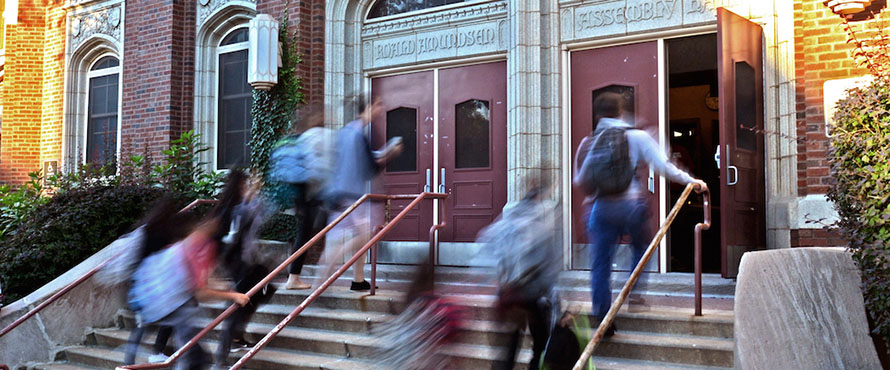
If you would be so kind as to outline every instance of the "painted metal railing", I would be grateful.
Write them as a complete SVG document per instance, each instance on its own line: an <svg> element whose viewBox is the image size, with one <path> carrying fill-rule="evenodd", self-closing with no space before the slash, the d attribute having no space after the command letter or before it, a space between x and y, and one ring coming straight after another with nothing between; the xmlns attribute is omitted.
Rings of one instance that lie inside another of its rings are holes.
<svg viewBox="0 0 890 370"><path fill-rule="evenodd" d="M334 220L308 241L245 294L250 298L258 292L278 274L321 239L332 229L363 203L370 200L384 200L388 202L392 200L413 199L397 216L383 226L353 257L337 270L315 290L247 353L231 369L238 369L242 366L260 350L311 303L331 285L351 266L370 249L414 208L422 201L428 199L446 199L449 194L424 192L419 194L401 195L366 194L355 202ZM187 351L196 345L205 336L235 311L239 307L237 303L233 303L185 344L163 362L156 363L119 366L115 370L130 370L153 369L169 367ZM372 257L372 269L371 294L374 294L376 287L376 276L375 271L376 251ZM433 227L444 227L444 217L442 223Z"/></svg>
<svg viewBox="0 0 890 370"><path fill-rule="evenodd" d="M694 184L688 184L673 207L662 226L649 245L646 251L628 279L618 296L612 304L610 309L599 325L595 333L587 345L572 370L582 370L613 321L646 266L674 220L694 188ZM695 314L701 317L701 234L701 230L707 230L710 226L710 193L705 189L704 193L704 222L695 225Z"/></svg>
<svg viewBox="0 0 890 370"><path fill-rule="evenodd" d="M74 281L69 284L35 307L0 331L0 337L5 335L31 317L32 317L49 305L56 301L94 275L105 266L113 259L120 255L124 251L121 251L96 266ZM217 202L214 200L200 199L194 201L179 211L180 213L188 211L201 204L211 204Z"/></svg>

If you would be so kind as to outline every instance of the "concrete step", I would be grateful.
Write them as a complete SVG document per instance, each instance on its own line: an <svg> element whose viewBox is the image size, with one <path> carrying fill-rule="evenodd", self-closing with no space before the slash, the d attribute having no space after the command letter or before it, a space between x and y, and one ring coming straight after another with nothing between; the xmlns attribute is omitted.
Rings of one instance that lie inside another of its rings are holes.
<svg viewBox="0 0 890 370"><path fill-rule="evenodd" d="M494 287L496 280L493 269L480 267L461 267L437 266L435 270L437 283L456 283L471 286L481 286ZM693 294L694 274L690 273L645 273L649 280L645 291L656 295L665 294ZM702 288L703 296L710 297L733 297L735 289L735 281L731 279L724 279L718 274L702 274ZM377 276L378 282L391 282L408 283L414 279L416 267L409 265L397 265L377 264ZM573 270L560 273L559 288L577 288L590 289L590 272L585 270ZM627 278L628 272L614 272L611 277L611 287L615 290L620 290ZM315 278L323 274L325 267L320 265L306 265L303 269L303 276ZM371 268L367 263L365 269L365 275L369 280ZM350 268L343 276L351 278L352 273ZM286 276L286 271L282 271L281 277Z"/></svg>
<svg viewBox="0 0 890 370"><path fill-rule="evenodd" d="M631 312L621 309L617 318L616 325L625 330L644 332L711 337L731 339L733 334L733 318L731 314L723 312L708 312L705 316L697 317L685 312L680 312L662 307L653 307L648 312ZM384 313L340 309L316 308L310 306L292 321L291 325L305 328L346 331L357 333L369 333L373 326L385 322L391 315ZM467 309L473 319L468 323L466 333L469 337L474 331L491 332L506 332L494 328L498 327L494 321L496 314L494 306L484 306L481 302L475 307L467 305ZM253 318L254 323L277 324L294 309L294 306L272 304L260 306ZM229 306L224 303L203 304L207 318L214 318ZM478 314L481 310L485 310L485 314ZM474 309L477 315L472 315Z"/></svg>
<svg viewBox="0 0 890 370"><path fill-rule="evenodd" d="M361 343L348 341L355 338L343 337L335 340L346 340L333 345L345 349L332 354L324 354L282 349L273 345L262 350L248 364L247 368L262 369L361 369L386 368L363 358L357 358L357 354L365 353L366 349L359 347ZM123 330L101 330L95 332L98 346L68 348L65 353L71 363L75 361L78 365L69 369L112 368L123 361L123 349L128 333ZM481 345L458 344L445 347L443 353L448 365L441 367L448 369L466 369L489 368L492 362L503 356L503 348ZM614 357L594 356L597 369L623 369L627 370L646 369L694 369L698 370L723 369L728 367L707 366ZM531 356L530 349L520 350L517 369L526 369ZM207 339L203 344L206 351L215 351L217 342ZM153 336L145 336L143 346L149 346L154 340ZM229 357L230 364L236 361L244 352L240 352ZM616 334L616 338L622 335L625 342L634 338L632 334ZM308 331L300 331L300 334L312 333ZM144 357L140 356L139 360L144 362ZM346 350L351 350L347 356Z"/></svg>
<svg viewBox="0 0 890 370"><path fill-rule="evenodd" d="M632 331L621 327L619 321L619 333L603 342L596 354L605 356L641 360L659 361L712 366L732 366L732 339ZM293 324L286 328L270 343L271 347L302 351L335 356L346 356L365 359L370 358L378 346L377 340L364 329L358 332L347 332L295 326ZM509 331L494 322L474 320L465 324L464 333L457 341L461 344L483 346L505 346L509 339ZM126 340L126 332L117 336L117 331L101 331L95 331L96 344L112 347L122 345ZM270 323L258 323L256 320L248 326L247 331L256 341L270 331L275 325ZM219 332L219 327L208 335L209 339L215 339ZM530 339L527 334L524 340L524 348L530 348ZM657 319L658 314L634 314ZM203 324L209 323L210 318L198 320ZM471 359L458 358L463 362ZM361 317L352 312L352 316Z"/></svg>
<svg viewBox="0 0 890 370"><path fill-rule="evenodd" d="M33 370L96 370L100 368L98 368L79 364L75 364L60 362L58 363L52 363L35 365L30 368Z"/></svg>
<svg viewBox="0 0 890 370"><path fill-rule="evenodd" d="M284 351L273 348L265 348L246 364L245 369L283 369L306 370L328 369L345 370L371 369L375 368L373 364L365 361L327 356L293 351ZM91 364L89 365L79 365L79 369L93 369L98 368L111 369L122 364L124 353L121 348L99 347L87 347L81 346L66 349L65 352L71 361L76 361L80 364ZM216 350L216 343L211 341L202 342L206 351ZM236 361L246 352L239 352L228 357L230 365Z"/></svg>

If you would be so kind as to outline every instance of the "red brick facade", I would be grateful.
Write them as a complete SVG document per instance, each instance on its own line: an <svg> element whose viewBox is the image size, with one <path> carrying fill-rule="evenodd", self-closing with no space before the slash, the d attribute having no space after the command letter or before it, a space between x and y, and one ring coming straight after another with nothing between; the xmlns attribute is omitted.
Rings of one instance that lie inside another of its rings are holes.
<svg viewBox="0 0 890 370"><path fill-rule="evenodd" d="M160 3L148 0L128 0L125 7L124 42L122 60L121 151L141 151L146 144L155 156L183 132L194 128L195 92L196 3L192 0L173 0ZM2 84L3 121L0 139L0 183L20 183L28 179L27 174L42 168L43 160L62 160L63 121L65 96L66 16L63 0L20 0L18 11L18 24L7 25L5 75ZM290 28L298 33L298 49L304 60L296 72L303 78L305 96L309 103L323 103L324 61L324 0L319 0L290 1ZM285 0L258 0L257 13L267 13L278 19L284 10Z"/></svg>

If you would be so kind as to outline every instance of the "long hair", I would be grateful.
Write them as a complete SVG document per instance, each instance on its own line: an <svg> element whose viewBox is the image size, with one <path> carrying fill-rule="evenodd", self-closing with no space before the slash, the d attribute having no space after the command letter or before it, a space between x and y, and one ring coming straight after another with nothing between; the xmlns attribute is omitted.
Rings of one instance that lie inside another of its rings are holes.
<svg viewBox="0 0 890 370"><path fill-rule="evenodd" d="M242 202L244 193L247 183L247 175L242 168L230 168L225 185L215 206L206 217L206 220L218 220L219 226L214 234L214 239L217 240L221 239L227 231L223 226L228 225L231 221L232 213L235 207Z"/></svg>

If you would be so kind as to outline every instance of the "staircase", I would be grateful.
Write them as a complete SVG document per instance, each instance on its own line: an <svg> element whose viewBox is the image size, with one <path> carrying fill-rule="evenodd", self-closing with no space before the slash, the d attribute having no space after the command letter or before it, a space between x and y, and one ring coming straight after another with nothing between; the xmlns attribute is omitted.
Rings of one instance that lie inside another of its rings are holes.
<svg viewBox="0 0 890 370"><path fill-rule="evenodd" d="M644 296L652 306L650 311L638 313L622 312L616 322L618 333L600 344L594 358L598 369L712 369L731 368L733 364L733 327L732 298L734 282L714 276L704 277L705 313L703 317L692 317L692 274L664 274L651 276ZM254 369L374 369L382 366L368 361L376 346L374 337L367 334L372 326L386 320L401 307L401 293L406 290L413 272L409 266L378 266L378 295L348 291L349 279L341 279L298 317L248 363L247 367ZM437 289L441 292L457 296L466 307L472 320L466 323L458 343L447 348L446 353L450 357L449 368L464 369L489 369L508 339L508 333L495 322L492 278L485 270L441 267L437 269ZM88 329L84 345L70 347L59 353L55 363L39 365L34 369L111 369L122 362L124 345L134 323L132 312L120 311L116 328ZM260 307L247 329L249 339L257 340L269 331L309 294L310 290L290 291L279 289L269 304ZM588 272L583 271L564 272L560 282L561 295L569 304L589 310ZM222 303L205 304L201 323L205 324L227 307ZM525 369L530 358L530 337L526 336L517 368ZM217 327L202 344L209 353L216 350ZM316 266L305 266L303 275L311 277L320 269ZM145 335L145 349L153 342L154 335ZM616 293L623 281L612 281ZM145 362L144 349L137 361ZM615 278L623 278L622 274L615 272ZM229 359L232 363L238 359L233 355Z"/></svg>

